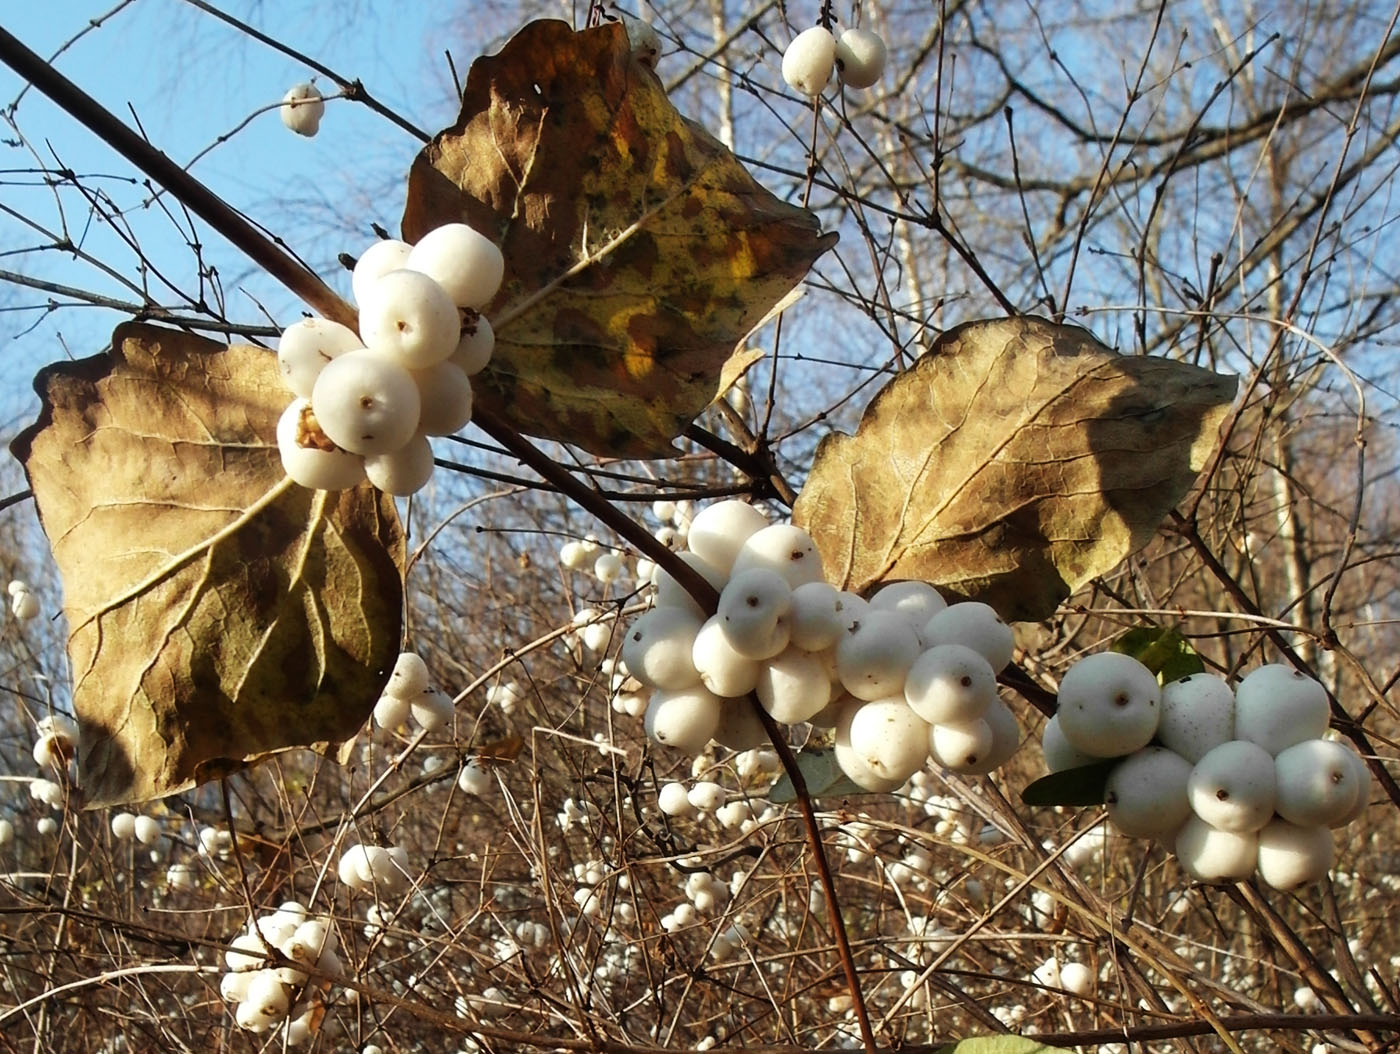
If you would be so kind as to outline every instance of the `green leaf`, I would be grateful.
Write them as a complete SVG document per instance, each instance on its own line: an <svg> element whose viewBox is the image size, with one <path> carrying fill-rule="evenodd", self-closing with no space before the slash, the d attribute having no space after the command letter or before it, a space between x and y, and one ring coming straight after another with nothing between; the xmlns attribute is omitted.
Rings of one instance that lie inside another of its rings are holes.
<svg viewBox="0 0 1400 1054"><path fill-rule="evenodd" d="M1164 684L1205 671L1205 664L1176 627L1138 627L1122 635L1112 646L1112 650L1136 658L1154 672Z"/></svg>
<svg viewBox="0 0 1400 1054"><path fill-rule="evenodd" d="M834 748L822 747L805 750L796 755L796 762L811 797L848 797L875 793L859 786L842 771L836 761ZM796 800L795 788L790 778L784 773L770 788L765 797L775 804L789 803Z"/></svg>
<svg viewBox="0 0 1400 1054"><path fill-rule="evenodd" d="M1103 804L1107 779L1110 773L1122 759L1113 758L1087 765L1052 773L1035 781L1022 790L1021 795L1025 804L1032 806L1094 806Z"/></svg>
<svg viewBox="0 0 1400 1054"><path fill-rule="evenodd" d="M1009 1035L989 1037L972 1037L936 1048L935 1054L1043 1054L1060 1049L1048 1046L1034 1039Z"/></svg>

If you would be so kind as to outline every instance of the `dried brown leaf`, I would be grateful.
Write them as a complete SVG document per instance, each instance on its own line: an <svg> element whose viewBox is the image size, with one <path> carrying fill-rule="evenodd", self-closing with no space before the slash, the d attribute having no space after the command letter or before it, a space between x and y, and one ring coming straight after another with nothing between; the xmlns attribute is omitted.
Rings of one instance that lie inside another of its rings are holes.
<svg viewBox="0 0 1400 1054"><path fill-rule="evenodd" d="M412 167L402 233L410 242L443 223L464 221L502 244L507 271L501 291L486 311L498 337L492 363L479 378L478 398L490 399L516 428L529 435L574 443L595 453L619 456L666 456L673 440L719 393L723 368L743 337L836 240L820 234L816 217L761 188L725 146L674 110L653 70L633 59L624 28L616 23L576 32L563 22L546 20L529 23L496 55L479 59L470 68L459 120L424 149Z"/></svg>
<svg viewBox="0 0 1400 1054"><path fill-rule="evenodd" d="M111 353L45 367L34 382L44 404L39 421L16 439L12 450L25 467L62 578L74 701L80 725L79 781L88 807L156 798L237 769L270 751L342 741L364 724L399 649L404 541L392 501L367 486L336 493L308 491L285 480L274 437L277 419L288 401L274 356L261 348L222 345L168 329L130 323L117 328Z"/></svg>
<svg viewBox="0 0 1400 1054"><path fill-rule="evenodd" d="M1120 356L1080 329L1030 317L971 322L945 333L919 362L888 384L866 409L856 436L830 435L822 441L793 518L813 534L831 578L858 592L887 579L923 579L957 596L989 602L1007 620L1038 620L1049 616L1061 600L1147 544L1166 514L1191 486L1216 443L1219 425L1233 397L1236 380L1172 359Z"/></svg>

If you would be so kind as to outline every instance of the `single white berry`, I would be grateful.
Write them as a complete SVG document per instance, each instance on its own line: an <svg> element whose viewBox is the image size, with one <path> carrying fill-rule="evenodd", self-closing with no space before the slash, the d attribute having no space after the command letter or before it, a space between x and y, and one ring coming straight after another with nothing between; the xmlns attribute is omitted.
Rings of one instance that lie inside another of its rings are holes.
<svg viewBox="0 0 1400 1054"><path fill-rule="evenodd" d="M1290 891L1322 879L1331 867L1335 850L1330 830L1322 826L1300 826L1283 819L1275 819L1258 832L1258 875L1272 887L1284 891Z"/></svg>
<svg viewBox="0 0 1400 1054"><path fill-rule="evenodd" d="M344 450L368 456L392 452L404 446L417 432L421 403L417 387L407 369L374 352L367 349L345 353L327 365L318 377L313 392L311 404L317 423L328 438Z"/></svg>
<svg viewBox="0 0 1400 1054"><path fill-rule="evenodd" d="M1302 827L1334 827L1353 810L1363 787L1352 750L1342 744L1323 739L1302 741L1281 751L1275 759L1277 790L1275 809L1280 817Z"/></svg>
<svg viewBox="0 0 1400 1054"><path fill-rule="evenodd" d="M403 269L413 248L408 243L394 239L384 239L374 243L361 254L352 271L352 293L357 305L362 305L371 287L384 275L391 271Z"/></svg>
<svg viewBox="0 0 1400 1054"><path fill-rule="evenodd" d="M662 47L662 40L658 32L651 24L640 19L623 14L621 18L625 27L632 56L642 66L655 70L660 58Z"/></svg>
<svg viewBox="0 0 1400 1054"><path fill-rule="evenodd" d="M842 684L849 693L859 699L876 699L900 693L901 702L906 677L921 651L917 632L896 612L871 609L863 613L846 632L836 646L837 671Z"/></svg>
<svg viewBox="0 0 1400 1054"><path fill-rule="evenodd" d="M993 734L992 744L979 763L971 764L965 763L956 769L963 775L985 775L999 768L1012 758L1019 748L1021 741L1021 730L1014 714L1004 701L998 697L981 717L990 726Z"/></svg>
<svg viewBox="0 0 1400 1054"><path fill-rule="evenodd" d="M665 784L658 790L658 808L667 815L674 817L682 817L692 814L695 809L689 798L687 789L683 783L673 781Z"/></svg>
<svg viewBox="0 0 1400 1054"><path fill-rule="evenodd" d="M1325 689L1318 681L1288 666L1273 664L1258 668L1245 677L1236 688L1235 723L1235 738L1257 743L1273 755L1302 740L1322 738L1327 729L1330 711Z"/></svg>
<svg viewBox="0 0 1400 1054"><path fill-rule="evenodd" d="M836 63L836 40L829 30L821 26L814 26L798 34L789 44L783 55L782 64L782 75L786 83L795 90L809 96L818 96L830 79Z"/></svg>
<svg viewBox="0 0 1400 1054"><path fill-rule="evenodd" d="M113 835L120 840L131 840L135 834L136 816L129 812L121 812L114 815L110 821L110 825Z"/></svg>
<svg viewBox="0 0 1400 1054"><path fill-rule="evenodd" d="M1157 737L1162 744L1194 763L1215 747L1234 738L1235 710L1235 695L1225 680L1213 674L1199 673L1167 683L1162 689L1161 708Z"/></svg>
<svg viewBox="0 0 1400 1054"><path fill-rule="evenodd" d="M884 586L872 596L869 603L872 608L894 610L903 615L922 637L924 628L932 617L948 607L947 603L931 584L920 581L902 581Z"/></svg>
<svg viewBox="0 0 1400 1054"><path fill-rule="evenodd" d="M1174 836L1192 813L1187 787L1193 768L1191 762L1167 748L1149 746L1128 756L1112 769L1105 787L1105 801L1110 821L1118 831L1132 838L1166 838Z"/></svg>
<svg viewBox="0 0 1400 1054"><path fill-rule="evenodd" d="M688 800L696 810L706 812L713 812L723 805L727 799L727 793L722 785L711 781L700 781L695 784L688 793Z"/></svg>
<svg viewBox="0 0 1400 1054"><path fill-rule="evenodd" d="M859 28L851 28L842 33L835 46L835 59L839 77L845 85L858 89L869 88L877 82L882 74L887 60L887 49L883 38L873 31Z"/></svg>
<svg viewBox="0 0 1400 1054"><path fill-rule="evenodd" d="M843 753L849 752L866 768L884 780L900 785L928 762L930 726L910 710L901 695L860 702L843 711L836 729L836 756L843 769L859 784L860 779L849 771L841 761Z"/></svg>
<svg viewBox="0 0 1400 1054"><path fill-rule="evenodd" d="M918 655L910 669L904 685L905 697L911 708L926 721L933 724L964 723L978 720L997 697L996 674L982 654L961 644L936 645Z"/></svg>
<svg viewBox="0 0 1400 1054"><path fill-rule="evenodd" d="M714 615L701 626L692 647L692 663L700 674L701 684L719 696L730 698L743 696L754 690L757 685L761 667L760 661L743 656L731 646L725 633L720 616Z"/></svg>
<svg viewBox="0 0 1400 1054"><path fill-rule="evenodd" d="M36 765L42 768L65 768L72 754L72 742L65 737L52 733L45 733L37 739L31 752Z"/></svg>
<svg viewBox="0 0 1400 1054"><path fill-rule="evenodd" d="M658 690L653 692L644 717L645 732L654 742L693 753L700 752L712 737L719 723L725 705L724 700L698 685L678 690Z"/></svg>
<svg viewBox="0 0 1400 1054"><path fill-rule="evenodd" d="M41 608L38 599L32 592L22 591L11 595L11 611L18 619L26 621L36 618L40 613Z"/></svg>
<svg viewBox="0 0 1400 1054"><path fill-rule="evenodd" d="M406 651L399 654L384 690L386 693L405 698L411 698L427 689L431 680L428 668L424 661L416 652Z"/></svg>
<svg viewBox="0 0 1400 1054"><path fill-rule="evenodd" d="M1061 731L1072 746L1085 753L1100 757L1122 756L1143 747L1152 739L1158 725L1160 689L1155 675L1135 658L1116 652L1102 652L1080 660L1066 672L1060 684L1058 717Z"/></svg>
<svg viewBox="0 0 1400 1054"><path fill-rule="evenodd" d="M504 270L504 258L500 249L489 237L462 223L448 223L429 231L414 245L405 266L430 276L441 286L457 307L479 311L494 297L502 281Z"/></svg>
<svg viewBox="0 0 1400 1054"><path fill-rule="evenodd" d="M1103 760L1073 747L1065 737L1060 727L1059 716L1055 715L1047 721L1042 731L1042 750L1047 770L1052 773L1085 766Z"/></svg>
<svg viewBox="0 0 1400 1054"><path fill-rule="evenodd" d="M998 673L1010 663L1014 650L1014 635L1011 629L989 605L979 602L960 602L948 606L931 617L926 624L921 637L926 648L942 644L961 644L981 653Z"/></svg>
<svg viewBox="0 0 1400 1054"><path fill-rule="evenodd" d="M979 717L966 722L933 724L930 729L928 753L932 759L945 768L955 771L965 771L979 767L991 751L994 741L994 734L989 722Z"/></svg>
<svg viewBox="0 0 1400 1054"><path fill-rule="evenodd" d="M420 414L418 431L431 436L446 436L458 432L470 421L473 408L473 392L469 376L460 366L449 360L424 369L410 371L420 394Z"/></svg>
<svg viewBox="0 0 1400 1054"><path fill-rule="evenodd" d="M801 649L790 647L763 663L758 672L755 688L759 701L775 721L788 724L803 723L827 705L831 697L831 681L825 666L819 659Z"/></svg>
<svg viewBox="0 0 1400 1054"><path fill-rule="evenodd" d="M456 305L436 281L419 271L404 268L383 274L367 291L359 313L360 332L365 345L407 369L422 369L449 359L457 348L460 337L460 316Z"/></svg>
<svg viewBox="0 0 1400 1054"><path fill-rule="evenodd" d="M284 383L292 393L302 398L309 399L316 379L325 365L346 352L359 349L364 346L356 332L348 327L325 318L311 317L302 319L283 330L278 346L278 360Z"/></svg>
<svg viewBox="0 0 1400 1054"><path fill-rule="evenodd" d="M729 575L740 548L748 538L769 524L763 512L748 503L731 499L712 503L699 511L690 524L687 542L690 551L715 568L725 577Z"/></svg>
<svg viewBox="0 0 1400 1054"><path fill-rule="evenodd" d="M133 828L133 833L136 839L143 845L152 845L160 839L161 833L161 827L158 821L153 817L145 815L135 817Z"/></svg>
<svg viewBox="0 0 1400 1054"><path fill-rule="evenodd" d="M463 793L479 796L486 794L492 787L491 774L488 767L475 758L471 758L464 764L458 776L457 785Z"/></svg>
<svg viewBox="0 0 1400 1054"><path fill-rule="evenodd" d="M1188 817L1176 837L1174 845L1175 854L1183 868L1196 880L1207 883L1219 883L1244 880L1254 872L1257 864L1259 840L1257 832L1230 832L1215 828L1197 815Z"/></svg>
<svg viewBox="0 0 1400 1054"><path fill-rule="evenodd" d="M431 444L426 436L420 433L412 436L406 443L394 450L366 456L364 460L364 474L372 485L384 493L400 496L408 496L422 489L430 481L435 465Z"/></svg>
<svg viewBox="0 0 1400 1054"><path fill-rule="evenodd" d="M824 581L821 559L813 540L808 532L792 524L771 524L753 533L741 545L734 559L731 575L737 577L747 571L760 568L777 573L794 589L806 583Z"/></svg>
<svg viewBox="0 0 1400 1054"><path fill-rule="evenodd" d="M432 685L410 698L410 710L413 720L425 730L430 732L437 731L449 724L454 714L453 698Z"/></svg>
<svg viewBox="0 0 1400 1054"><path fill-rule="evenodd" d="M596 559L593 570L594 575L602 584L607 584L617 581L623 574L625 566L621 557L616 552L605 552Z"/></svg>
<svg viewBox="0 0 1400 1054"><path fill-rule="evenodd" d="M1059 986L1076 995L1086 998L1092 994L1096 986L1097 978L1089 967L1083 964L1075 962L1068 962L1059 967Z"/></svg>
<svg viewBox="0 0 1400 1054"><path fill-rule="evenodd" d="M316 419L308 399L297 398L291 403L279 418L277 433L278 448L283 469L294 482L309 489L338 490L356 486L365 481L364 457L335 447L316 425Z"/></svg>
<svg viewBox="0 0 1400 1054"><path fill-rule="evenodd" d="M850 617L843 593L828 583L822 581L802 584L792 591L790 644L810 652L818 652L832 647L838 642L848 626Z"/></svg>
<svg viewBox="0 0 1400 1054"><path fill-rule="evenodd" d="M624 635L621 656L631 675L648 687L669 690L685 689L699 684L701 677L692 660L692 654L701 623L691 612L678 608L655 608L633 622Z"/></svg>
<svg viewBox="0 0 1400 1054"><path fill-rule="evenodd" d="M495 349L495 336L493 327L485 316L470 310L463 310L460 337L450 360L469 376L477 374L489 364Z"/></svg>
<svg viewBox="0 0 1400 1054"><path fill-rule="evenodd" d="M388 730L396 729L408 721L411 715L411 706L409 699L385 692L377 701L373 711L373 720L377 727Z"/></svg>
<svg viewBox="0 0 1400 1054"><path fill-rule="evenodd" d="M1233 740L1210 750L1194 767L1188 781L1188 794L1192 808L1197 815L1217 829L1240 833L1256 832L1273 816L1276 797L1276 780L1274 760L1261 746L1245 740Z"/></svg>
<svg viewBox="0 0 1400 1054"><path fill-rule="evenodd" d="M294 86L284 95L280 109L281 120L287 128L300 135L308 137L316 135L325 109L323 97L315 85L309 82L303 82Z"/></svg>
<svg viewBox="0 0 1400 1054"><path fill-rule="evenodd" d="M717 613L726 636L732 648L741 654L754 659L768 659L778 654L788 645L790 638L791 587L787 580L771 569L753 568L740 572L736 572L721 591Z"/></svg>

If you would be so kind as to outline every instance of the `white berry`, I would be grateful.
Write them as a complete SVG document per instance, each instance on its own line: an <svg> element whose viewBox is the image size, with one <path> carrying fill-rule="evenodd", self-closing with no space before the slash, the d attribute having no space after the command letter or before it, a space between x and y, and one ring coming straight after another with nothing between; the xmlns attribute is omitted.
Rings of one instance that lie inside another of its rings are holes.
<svg viewBox="0 0 1400 1054"><path fill-rule="evenodd" d="M280 109L280 113L283 124L289 129L300 135L311 137L318 132L320 122L325 110L323 97L315 85L308 81L294 86L284 95Z"/></svg>
<svg viewBox="0 0 1400 1054"><path fill-rule="evenodd" d="M1080 660L1067 671L1060 684L1058 716L1061 730L1071 745L1080 751L1099 757L1121 756L1145 746L1152 738L1158 726L1160 691L1156 677L1146 666L1129 656L1113 652L1102 652Z"/></svg>
<svg viewBox="0 0 1400 1054"><path fill-rule="evenodd" d="M831 32L822 26L814 26L798 34L790 43L784 53L782 61L782 76L790 87L808 96L819 96L831 76L836 64L836 42Z"/></svg>
<svg viewBox="0 0 1400 1054"><path fill-rule="evenodd" d="M501 250L490 238L463 223L449 223L429 231L414 245L405 266L430 276L439 284L457 306L479 311L494 297L502 281L504 270L504 260Z"/></svg>
<svg viewBox="0 0 1400 1054"><path fill-rule="evenodd" d="M852 88L862 89L871 87L878 81L883 72L887 58L887 48L880 35L867 29L854 28L843 31L835 46L835 58L839 77L843 83Z"/></svg>
<svg viewBox="0 0 1400 1054"><path fill-rule="evenodd" d="M328 438L342 449L367 456L391 452L404 446L417 431L421 402L417 387L407 370L391 361L368 350L347 352L326 366L316 380L311 402L317 423Z"/></svg>

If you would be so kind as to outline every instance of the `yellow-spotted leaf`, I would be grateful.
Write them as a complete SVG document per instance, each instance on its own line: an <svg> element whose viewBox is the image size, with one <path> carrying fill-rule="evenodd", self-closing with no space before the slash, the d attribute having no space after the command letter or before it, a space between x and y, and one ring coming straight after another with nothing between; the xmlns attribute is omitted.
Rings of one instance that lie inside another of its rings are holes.
<svg viewBox="0 0 1400 1054"><path fill-rule="evenodd" d="M1188 491L1217 442L1218 428L1233 398L1236 380L1176 360L1116 354L1080 329L1031 317L970 322L945 333L915 365L888 384L867 407L855 436L830 435L821 442L793 519L812 533L831 579L859 592L887 579L926 579L954 596L984 601L1009 620L1038 620L1049 616L1061 600L1147 544L1172 506Z"/></svg>
<svg viewBox="0 0 1400 1054"><path fill-rule="evenodd" d="M479 59L471 66L458 121L431 141L412 165L402 232L408 242L447 222L466 222L500 243L507 263L503 288L486 311L497 337L493 362L475 381L478 393L523 433L572 443L604 456L666 456L675 437L719 394L725 364L748 332L805 274L813 261L835 242L808 211L780 200L758 184L725 146L675 110L653 70L634 58L621 24L576 31L562 21L543 20L527 24L498 54Z"/></svg>
<svg viewBox="0 0 1400 1054"><path fill-rule="evenodd" d="M275 439L277 419L289 400L274 355L261 348L222 345L170 329L129 323L118 328L109 353L44 368L34 382L44 405L39 420L16 439L11 449L24 466L62 579L74 702L79 722L79 786L88 807L152 799L239 769L264 754L295 746L325 746L351 737L365 722L399 649L404 539L392 502L368 486L332 493L306 490L285 479Z"/></svg>

